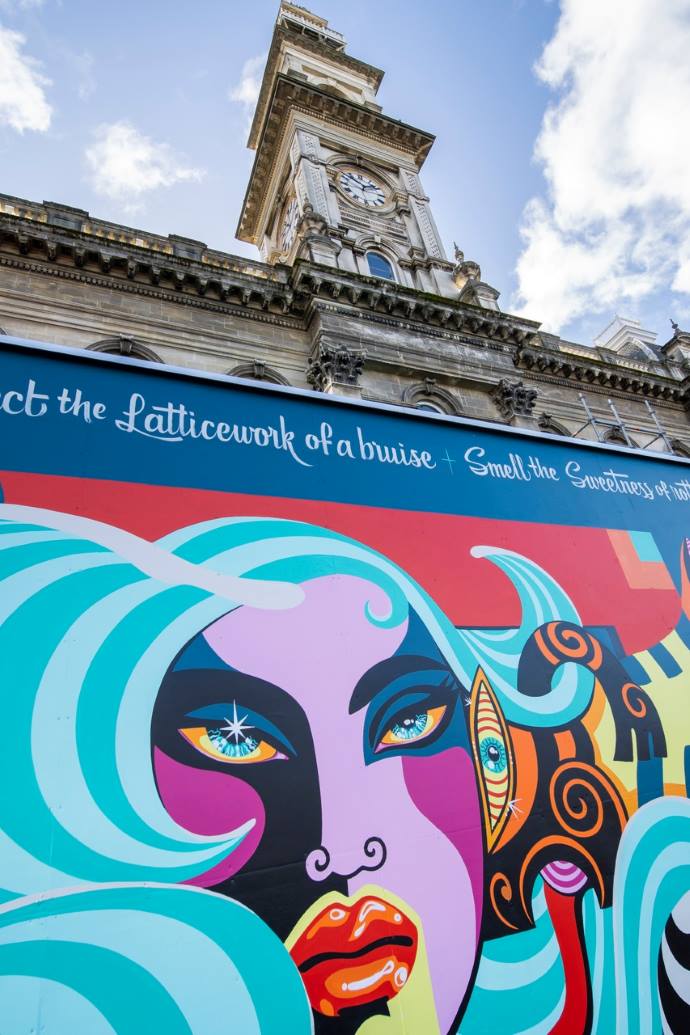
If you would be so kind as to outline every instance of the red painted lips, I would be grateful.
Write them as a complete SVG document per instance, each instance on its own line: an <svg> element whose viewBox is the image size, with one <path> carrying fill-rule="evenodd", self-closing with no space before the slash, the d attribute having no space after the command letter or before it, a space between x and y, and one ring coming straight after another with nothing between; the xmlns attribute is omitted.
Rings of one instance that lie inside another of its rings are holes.
<svg viewBox="0 0 690 1035"><path fill-rule="evenodd" d="M407 982L416 958L418 937L415 925L399 908L376 896L365 896L352 904L335 899L321 911L293 945L291 955L300 972L313 1009L329 1016L337 1016L344 1008L359 1006L382 998L391 999L400 992Z"/></svg>

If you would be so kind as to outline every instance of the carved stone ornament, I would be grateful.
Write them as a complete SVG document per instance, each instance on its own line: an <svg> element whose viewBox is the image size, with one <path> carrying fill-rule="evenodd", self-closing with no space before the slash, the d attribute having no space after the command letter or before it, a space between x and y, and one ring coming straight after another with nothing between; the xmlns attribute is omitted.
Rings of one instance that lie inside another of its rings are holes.
<svg viewBox="0 0 690 1035"><path fill-rule="evenodd" d="M316 391L329 392L335 384L356 386L362 373L364 362L364 354L344 347L339 348L332 346L321 346L318 354L310 363L307 370L307 381Z"/></svg>
<svg viewBox="0 0 690 1035"><path fill-rule="evenodd" d="M522 381L511 381L507 379L501 379L490 395L496 404L504 420L508 421L516 416L531 417L537 400L538 393L536 389L526 387Z"/></svg>
<svg viewBox="0 0 690 1035"><path fill-rule="evenodd" d="M303 212L298 224L299 228L305 236L316 234L323 234L327 232L328 228L327 220L319 213L315 211L311 203L307 202L304 206Z"/></svg>

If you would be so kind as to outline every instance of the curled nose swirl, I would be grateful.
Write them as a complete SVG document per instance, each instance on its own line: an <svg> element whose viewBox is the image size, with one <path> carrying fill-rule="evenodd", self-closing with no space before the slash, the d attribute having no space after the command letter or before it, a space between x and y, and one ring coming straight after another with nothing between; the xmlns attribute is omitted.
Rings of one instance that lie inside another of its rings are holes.
<svg viewBox="0 0 690 1035"><path fill-rule="evenodd" d="M387 848L380 837L370 837L364 843L362 851L363 857L367 861L362 861L359 866L349 872L342 872L332 858L326 846L321 845L307 856L305 865L308 877L315 881L323 881L333 874L340 876L345 879L351 879L363 871L376 871L384 865L387 855Z"/></svg>

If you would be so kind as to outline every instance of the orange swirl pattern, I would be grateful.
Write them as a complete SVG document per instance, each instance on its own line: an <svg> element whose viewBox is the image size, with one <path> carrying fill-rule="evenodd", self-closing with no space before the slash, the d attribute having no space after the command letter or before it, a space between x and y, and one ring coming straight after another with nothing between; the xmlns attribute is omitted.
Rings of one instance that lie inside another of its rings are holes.
<svg viewBox="0 0 690 1035"><path fill-rule="evenodd" d="M489 895L492 906L495 913L506 927L517 932L518 927L507 919L497 903L497 897L499 893L504 902L510 903L513 898L513 890L509 879L505 874L500 872L494 874L490 882L489 889Z"/></svg>
<svg viewBox="0 0 690 1035"><path fill-rule="evenodd" d="M624 684L621 690L621 695L626 709L634 716L638 718L644 718L647 714L647 696L643 690L635 683L629 682Z"/></svg>
<svg viewBox="0 0 690 1035"><path fill-rule="evenodd" d="M549 791L551 805L555 816L560 826L571 835L585 838L594 836L601 830L604 814L604 807L599 788L582 774L570 775L561 768L552 777Z"/></svg>
<svg viewBox="0 0 690 1035"><path fill-rule="evenodd" d="M585 631L563 622L552 621L538 629L533 637L541 653L554 667L566 661L573 661L584 665L594 672L598 671L603 661L603 651L597 640Z"/></svg>
<svg viewBox="0 0 690 1035"><path fill-rule="evenodd" d="M594 767L584 762L569 762L558 767L550 779L549 798L554 817L563 830L574 837L587 838L595 836L602 830L606 805L613 806L621 831L628 820L617 791L605 775Z"/></svg>

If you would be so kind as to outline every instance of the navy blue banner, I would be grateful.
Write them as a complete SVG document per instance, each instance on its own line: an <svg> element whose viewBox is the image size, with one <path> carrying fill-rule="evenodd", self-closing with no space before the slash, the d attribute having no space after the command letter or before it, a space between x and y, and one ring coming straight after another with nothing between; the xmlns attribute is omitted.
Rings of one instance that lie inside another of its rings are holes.
<svg viewBox="0 0 690 1035"><path fill-rule="evenodd" d="M4 342L0 343L0 469L332 501L453 514L652 531L660 547L668 545L673 561L686 528L686 514L690 514L690 467L682 462L539 435L533 436L458 420L340 402L329 397L242 384L99 357Z"/></svg>

